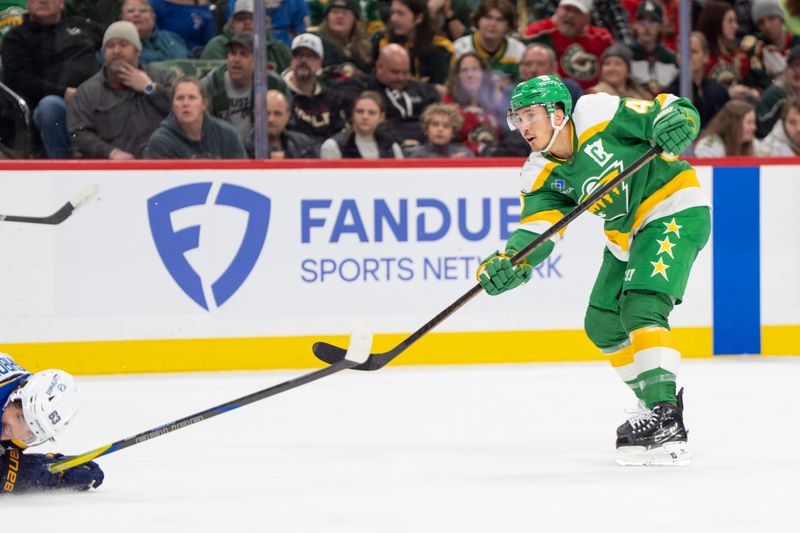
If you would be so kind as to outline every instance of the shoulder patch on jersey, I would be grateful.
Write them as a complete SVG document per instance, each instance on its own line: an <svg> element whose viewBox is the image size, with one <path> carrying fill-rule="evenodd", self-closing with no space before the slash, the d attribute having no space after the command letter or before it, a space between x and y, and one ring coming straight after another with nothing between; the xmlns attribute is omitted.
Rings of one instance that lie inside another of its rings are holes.
<svg viewBox="0 0 800 533"><path fill-rule="evenodd" d="M572 116L572 120L575 127L575 133L579 141L579 145L586 141L591 135L603 130L608 123L618 111L620 101L620 97L604 93L598 93L582 96L578 101Z"/></svg>

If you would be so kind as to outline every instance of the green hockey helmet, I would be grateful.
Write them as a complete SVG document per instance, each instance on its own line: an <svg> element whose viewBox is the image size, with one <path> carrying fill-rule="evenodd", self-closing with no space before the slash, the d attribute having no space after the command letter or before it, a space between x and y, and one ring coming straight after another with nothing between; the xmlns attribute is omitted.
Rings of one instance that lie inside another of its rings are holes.
<svg viewBox="0 0 800 533"><path fill-rule="evenodd" d="M549 115L555 111L557 103L562 103L566 117L571 116L572 106L572 98L566 86L561 79L553 75L542 75L516 85L510 100L511 110L515 111L521 108L536 105L544 105Z"/></svg>

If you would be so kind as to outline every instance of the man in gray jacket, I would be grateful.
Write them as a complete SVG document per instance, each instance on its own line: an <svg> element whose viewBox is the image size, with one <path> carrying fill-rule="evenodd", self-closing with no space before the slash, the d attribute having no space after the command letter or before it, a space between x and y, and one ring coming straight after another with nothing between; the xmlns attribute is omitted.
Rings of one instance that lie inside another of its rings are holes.
<svg viewBox="0 0 800 533"><path fill-rule="evenodd" d="M128 21L119 21L110 25L103 37L103 67L99 72L80 85L68 105L67 122L73 145L83 157L99 159L132 159L140 157L149 138L169 112L171 107L170 86L172 75L140 64L141 42L135 26Z"/></svg>

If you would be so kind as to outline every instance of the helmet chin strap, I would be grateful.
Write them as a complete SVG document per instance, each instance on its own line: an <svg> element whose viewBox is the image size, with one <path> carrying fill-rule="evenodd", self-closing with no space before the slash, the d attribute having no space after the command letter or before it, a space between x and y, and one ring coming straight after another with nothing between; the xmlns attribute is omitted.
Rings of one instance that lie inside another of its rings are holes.
<svg viewBox="0 0 800 533"><path fill-rule="evenodd" d="M554 130L550 140L544 149L541 150L540 153L549 152L551 149L558 135L566 125L569 120L569 117L565 115L564 119L559 127L555 124L554 113L549 113L551 125Z"/></svg>

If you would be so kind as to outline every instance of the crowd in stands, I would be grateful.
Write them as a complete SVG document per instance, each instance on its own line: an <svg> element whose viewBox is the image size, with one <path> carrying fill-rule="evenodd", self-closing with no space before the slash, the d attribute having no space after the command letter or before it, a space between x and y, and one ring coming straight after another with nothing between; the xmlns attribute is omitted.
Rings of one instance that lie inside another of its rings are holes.
<svg viewBox="0 0 800 533"><path fill-rule="evenodd" d="M546 73L562 76L575 102L583 95L600 92L648 101L663 93L679 94L679 67L691 73L691 98L701 117L702 132L687 156L800 156L800 0L693 0L689 65L678 65L678 0L264 0L212 0L0 0L0 50L2 86L0 105L0 148L11 146L20 127L13 103L18 94L31 110L34 157L116 159L159 158L248 158L254 156L256 9L263 9L266 22L267 137L270 158L453 158L527 156L528 144L507 126L506 115L510 94L518 83Z"/></svg>

